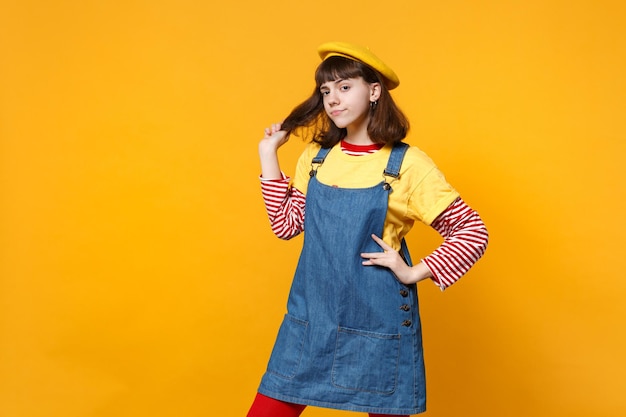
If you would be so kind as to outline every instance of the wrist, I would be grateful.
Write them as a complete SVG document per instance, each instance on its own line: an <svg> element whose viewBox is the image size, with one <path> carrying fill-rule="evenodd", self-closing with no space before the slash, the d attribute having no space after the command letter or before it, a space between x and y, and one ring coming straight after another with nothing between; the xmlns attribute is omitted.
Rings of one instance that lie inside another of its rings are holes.
<svg viewBox="0 0 626 417"><path fill-rule="evenodd" d="M414 283L417 283L425 279L431 278L432 276L431 272L424 262L420 262L419 264L415 265L412 267L413 277Z"/></svg>
<svg viewBox="0 0 626 417"><path fill-rule="evenodd" d="M278 148L276 145L270 142L263 140L259 143L258 151L259 150L260 157L267 156L273 156L277 154Z"/></svg>

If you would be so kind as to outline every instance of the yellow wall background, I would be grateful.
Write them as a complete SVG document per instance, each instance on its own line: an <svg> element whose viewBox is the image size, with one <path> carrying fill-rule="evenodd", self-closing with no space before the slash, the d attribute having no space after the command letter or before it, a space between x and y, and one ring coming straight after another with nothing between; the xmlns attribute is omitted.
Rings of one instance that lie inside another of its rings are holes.
<svg viewBox="0 0 626 417"><path fill-rule="evenodd" d="M285 243L271 235L259 191L256 147L266 125L281 118L311 91L317 44L333 39L366 44L395 69L403 83L394 96L413 122L409 142L425 149L487 223L492 238L485 258L461 282L442 294L431 283L420 284L427 367L429 416L626 416L625 253L625 213L626 6L622 1L574 0L379 1L343 2L141 0L0 1L0 417L244 416L253 397L280 322L302 238ZM409 241L414 257L424 256L439 243L436 232L417 226ZM281 152L284 170L290 173L304 144L295 138ZM310 408L305 416L339 416L347 413Z"/></svg>

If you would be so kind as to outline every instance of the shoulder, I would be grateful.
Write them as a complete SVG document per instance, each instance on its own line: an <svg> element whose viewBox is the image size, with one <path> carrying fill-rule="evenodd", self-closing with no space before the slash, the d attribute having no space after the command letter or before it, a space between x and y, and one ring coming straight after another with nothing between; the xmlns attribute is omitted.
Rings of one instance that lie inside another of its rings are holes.
<svg viewBox="0 0 626 417"><path fill-rule="evenodd" d="M451 204L459 195L452 185L448 183L444 175L439 169L435 163L427 154L417 147L412 146L407 150L400 174L400 183L407 188L408 210L413 216L426 224L431 224L433 220Z"/></svg>
<svg viewBox="0 0 626 417"><path fill-rule="evenodd" d="M321 147L321 145L317 143L313 142L309 143L308 143L300 155L299 160L299 162L310 163L311 160L316 156L319 151Z"/></svg>
<svg viewBox="0 0 626 417"><path fill-rule="evenodd" d="M400 181L402 181L414 191L421 190L420 192L426 192L438 190L437 192L444 190L452 191L453 187L448 182L445 176L436 164L426 153L416 146L411 146L407 149L400 173Z"/></svg>
<svg viewBox="0 0 626 417"><path fill-rule="evenodd" d="M306 195L308 184L310 178L309 173L311 169L311 161L318 153L321 147L319 144L312 142L308 144L299 156L293 181L293 186L304 194Z"/></svg>
<svg viewBox="0 0 626 417"><path fill-rule="evenodd" d="M426 175L430 172L438 169L434 161L423 151L419 147L410 145L406 151L403 162L401 172L409 173L413 176Z"/></svg>

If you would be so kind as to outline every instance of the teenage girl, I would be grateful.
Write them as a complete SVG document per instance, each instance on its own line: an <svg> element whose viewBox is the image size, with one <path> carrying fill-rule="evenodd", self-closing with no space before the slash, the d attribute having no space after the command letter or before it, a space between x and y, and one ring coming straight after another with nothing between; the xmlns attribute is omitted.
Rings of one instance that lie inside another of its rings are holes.
<svg viewBox="0 0 626 417"><path fill-rule="evenodd" d="M410 125L388 92L400 84L397 75L368 49L346 43L332 42L318 47L322 62L316 70L314 92L282 122L268 126L259 145L262 190L272 229L279 238L290 239L305 230L303 247L288 299L287 312L280 328L267 368L248 417L297 417L308 405L363 412L375 416L416 414L425 411L425 384L421 332L416 283L429 278L443 290L457 281L484 254L489 236L478 214L464 202L426 154L402 142ZM431 226L443 236L443 243L428 256L413 265L404 240L416 220ZM299 159L293 183L280 170L276 151L298 130L312 133L312 140Z"/></svg>

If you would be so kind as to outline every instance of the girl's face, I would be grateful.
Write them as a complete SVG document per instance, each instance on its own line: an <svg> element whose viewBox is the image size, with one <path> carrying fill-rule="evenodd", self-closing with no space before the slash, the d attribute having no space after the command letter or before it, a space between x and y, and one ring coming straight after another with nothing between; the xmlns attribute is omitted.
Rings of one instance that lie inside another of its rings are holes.
<svg viewBox="0 0 626 417"><path fill-rule="evenodd" d="M337 127L348 129L348 133L360 129L366 129L369 119L370 103L378 100L380 93L380 85L376 83L369 84L361 77L356 78L340 79L323 83L320 87L320 92L323 98L324 108L327 114Z"/></svg>

